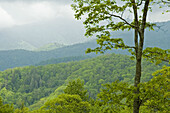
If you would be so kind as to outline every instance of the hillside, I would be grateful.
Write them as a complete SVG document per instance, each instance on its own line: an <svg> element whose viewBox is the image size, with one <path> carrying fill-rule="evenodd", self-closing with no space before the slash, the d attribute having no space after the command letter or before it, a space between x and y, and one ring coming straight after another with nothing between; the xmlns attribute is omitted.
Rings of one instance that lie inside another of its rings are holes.
<svg viewBox="0 0 170 113"><path fill-rule="evenodd" d="M11 68L25 66L37 64L43 61L44 61L55 58L55 59L58 58L68 57L77 56L94 56L97 54L93 53L89 54L85 54L85 50L88 48L95 48L97 45L95 41L96 40L88 42L77 44L69 46L67 46L53 50L49 51L40 51L34 52L36 51L17 50L1 51L0 52L0 70L4 70L8 68ZM127 54L127 52L125 53L123 52L125 51L113 50L112 52L118 53Z"/></svg>
<svg viewBox="0 0 170 113"><path fill-rule="evenodd" d="M32 50L32 48L39 48L50 43L56 42L64 44L69 44L81 43L85 41L90 40L90 38L85 38L84 35L84 30L83 25L79 24L81 23L76 21L76 22L65 19L65 23L62 23L63 20L54 20L51 22L45 22L37 24L31 24L20 26L16 26L11 28L0 30L0 50L10 50L19 49ZM164 46L163 44L167 45L167 41L169 41L170 31L169 33L170 25L170 21L166 22L157 23L157 25L162 27L159 29L155 26L155 31L151 31L147 30L146 35L147 37L145 41L146 41L146 45L153 46L157 46L157 45L161 47ZM113 33L113 37L122 37L127 41L128 41L132 44L134 44L130 41L132 40L133 33L128 31L125 31L121 32L115 32ZM166 48L169 46L165 46ZM163 38L163 40L160 39ZM25 47L22 46L26 45L25 46ZM161 41L162 43L159 42Z"/></svg>
<svg viewBox="0 0 170 113"><path fill-rule="evenodd" d="M18 44L23 41L28 43L36 48L39 48L50 43L52 43L56 42L69 45L72 44L83 42L88 40L88 39L84 37L83 32L84 34L84 29L82 24L81 23L76 21L70 20L67 18L64 18L60 19L56 19L49 21L43 21L38 23L34 23L22 25L20 25L8 28L0 29L0 50L7 50L22 49L22 47ZM32 50L29 48L24 48L24 49L28 50Z"/></svg>
<svg viewBox="0 0 170 113"><path fill-rule="evenodd" d="M36 51L48 51L52 50L66 46L64 44L56 43L51 43L49 44L48 44L36 49L33 50Z"/></svg>
<svg viewBox="0 0 170 113"><path fill-rule="evenodd" d="M0 95L2 96L5 103L14 103L15 107L17 107L24 101L26 106L32 105L30 109L35 109L36 107L40 107L44 102L46 100L55 97L62 92L62 90L65 86L70 80L79 78L85 81L85 87L88 89L90 97L95 98L102 84L110 82L117 80L125 81L133 84L133 80L135 72L135 61L130 60L129 56L125 55L108 54L106 55L98 56L98 57L81 61L78 61L66 63L54 64L43 66L26 66L28 67L10 69L0 72ZM155 71L161 68L164 65L155 65L147 62L143 62L143 74L142 81L147 81L152 78L151 74ZM49 98L41 99L45 97Z"/></svg>
<svg viewBox="0 0 170 113"><path fill-rule="evenodd" d="M16 50L0 51L0 70L4 70L10 68L25 66L38 64L39 63L43 61L44 62L47 60L51 59L55 59L64 57L81 56L88 55L92 56L96 56L96 54L94 53L89 54L85 54L85 50L88 48L95 48L99 45L97 45L95 40L91 40L84 43L82 43L66 46L63 47L59 45L61 48L54 49L54 50L50 50L54 47L55 48L54 45L49 45L46 47L40 48L40 50L49 50L49 51L32 51L20 50ZM170 47L169 42L170 44L170 33L169 31L170 21L162 23L158 23L159 26L163 26L159 29L156 27L155 26L155 31L152 31L146 30L145 45L145 47L159 47L165 49L169 49ZM124 39L125 43L125 44L132 45L133 45L133 32L131 31L118 31L112 33L112 37L118 38L122 37ZM108 53L126 54L130 55L129 54L127 51L117 50L112 50L112 51L105 52Z"/></svg>
<svg viewBox="0 0 170 113"><path fill-rule="evenodd" d="M53 58L45 61L43 61L37 64L34 65L36 66L45 65L50 64L54 64L67 62L76 61L84 60L89 58L93 58L90 56L71 56L73 57L69 57L57 58L58 59Z"/></svg>

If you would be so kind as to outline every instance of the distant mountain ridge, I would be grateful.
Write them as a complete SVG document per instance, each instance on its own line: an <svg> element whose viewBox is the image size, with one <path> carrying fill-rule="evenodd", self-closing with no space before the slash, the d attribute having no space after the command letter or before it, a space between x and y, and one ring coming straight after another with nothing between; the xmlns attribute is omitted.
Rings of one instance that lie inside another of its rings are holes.
<svg viewBox="0 0 170 113"><path fill-rule="evenodd" d="M16 50L0 51L0 70L4 70L8 68L20 67L21 66L34 65L39 63L43 61L44 62L47 60L51 59L55 59L59 58L77 56L82 56L86 55L93 56L97 55L95 53L85 54L85 50L88 48L95 48L100 45L98 45L96 44L96 40L94 39L95 40L84 42L86 43L81 43L63 47L48 51L32 51L20 50ZM170 47L170 31L169 33L170 25L170 21L162 23L158 23L158 25L162 26L160 29L156 28L155 27L155 31L149 31L148 29L146 30L145 43L145 47L159 47L165 49L169 49ZM123 38L123 39L125 42L125 44L132 45L134 44L133 39L133 32L131 31L117 31L119 32L114 32L112 33L112 37L119 38ZM126 51L113 49L112 51L108 51L109 53L126 54L130 54Z"/></svg>
<svg viewBox="0 0 170 113"><path fill-rule="evenodd" d="M79 21L77 22L71 21L73 20L66 19L65 22L66 23L60 22L64 20L54 20L50 22L44 22L36 24L29 24L21 26L16 26L11 28L7 28L0 30L0 50L11 50L18 49L33 50L33 48L39 48L50 43L56 42L58 43L70 45L77 43L88 41L92 38L85 38L84 35L84 28L82 24L81 25ZM162 27L159 29L155 26L155 31L151 31L147 30L145 35L149 34L149 37L156 37L154 45L160 43L157 40L158 37L165 37L169 37L170 21L166 21L168 22L163 22L157 23L157 25ZM112 35L117 37L122 38L122 36L126 36L125 38L126 41L129 41L129 38L126 38L128 36L132 37L133 36L133 32L129 31L122 31L124 32L116 31L118 32L113 32ZM169 41L165 38L167 40L162 39L164 40L160 40L165 42ZM148 38L148 40L153 40L149 38ZM132 40L131 38L130 41ZM24 42L25 44L22 43Z"/></svg>
<svg viewBox="0 0 170 113"><path fill-rule="evenodd" d="M4 70L8 68L11 68L24 66L38 64L40 62L48 60L54 58L72 57L73 56L94 56L97 54L95 53L85 54L85 50L88 48L95 48L97 45L95 40L84 43L76 44L68 46L67 46L53 50L49 51L34 51L20 50L16 50L0 51L0 70ZM116 53L127 54L128 52L123 51L119 50L113 50L112 52Z"/></svg>
<svg viewBox="0 0 170 113"><path fill-rule="evenodd" d="M48 51L52 50L66 46L66 45L55 42L56 43L50 43L39 48L34 49L33 51Z"/></svg>
<svg viewBox="0 0 170 113"><path fill-rule="evenodd" d="M9 28L0 29L0 50L6 50L23 49L19 47L19 43L23 41L28 43L36 48L39 48L50 43L54 43L55 42L63 44L67 44L68 45L83 42L90 39L84 38L84 28L82 24L80 22L71 20L66 18L65 19L65 20L62 19L62 20L55 19L50 21L45 21L38 23L34 23L30 24L20 25ZM27 48L26 50L32 50L28 48Z"/></svg>

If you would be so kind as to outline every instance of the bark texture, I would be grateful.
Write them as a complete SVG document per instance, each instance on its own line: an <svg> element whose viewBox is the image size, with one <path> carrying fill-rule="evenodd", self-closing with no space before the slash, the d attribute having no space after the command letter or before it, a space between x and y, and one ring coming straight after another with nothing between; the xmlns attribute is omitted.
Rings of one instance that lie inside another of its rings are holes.
<svg viewBox="0 0 170 113"><path fill-rule="evenodd" d="M134 16L135 26L135 34L134 38L135 44L136 60L136 73L134 83L134 85L137 89L134 91L135 95L139 95L139 89L138 84L139 84L141 80L141 76L142 64L141 65L142 60L142 56L144 41L144 32L146 24L146 19L148 11L148 7L149 7L150 0L145 0L145 4L143 10L143 16L141 26L139 23L138 17L137 6L135 0L131 0L131 1L133 5ZM139 96L136 96L134 100L133 107L133 113L139 113L140 109L141 101ZM138 36L139 34L139 38Z"/></svg>

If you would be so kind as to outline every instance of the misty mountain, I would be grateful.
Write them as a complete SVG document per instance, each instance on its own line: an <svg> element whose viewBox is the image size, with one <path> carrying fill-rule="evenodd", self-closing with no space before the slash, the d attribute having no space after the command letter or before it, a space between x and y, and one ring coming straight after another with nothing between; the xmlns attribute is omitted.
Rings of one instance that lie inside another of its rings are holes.
<svg viewBox="0 0 170 113"><path fill-rule="evenodd" d="M93 41L88 41L84 43L82 43L66 46L56 49L49 51L32 51L20 50L16 50L0 51L0 70L4 70L8 68L12 68L17 67L31 65L37 64L43 61L44 63L46 60L59 58L66 57L77 56L81 56L88 55L93 56L97 55L95 53L85 54L85 50L88 48L95 48L99 45L97 45L95 40L91 40ZM169 39L170 34L169 30L170 22L169 20L169 22L159 23L158 24L159 26L163 26L159 29L156 27L155 26L155 31L152 31L146 30L145 43L145 47L159 47L165 49L169 49L170 47L169 42L170 44L170 37ZM131 45L133 45L133 32L129 31L117 31L119 32L114 32L112 33L112 37L119 38L123 37L124 40L126 44ZM111 51L107 51L110 53L125 54L130 54L126 51L120 50L115 50L115 49ZM67 36L69 40L70 35L68 35ZM71 38L70 41L72 40L76 40ZM67 35L67 32L65 32L66 33ZM69 30L68 33L69 34Z"/></svg>
<svg viewBox="0 0 170 113"><path fill-rule="evenodd" d="M92 56L96 56L96 53L85 54L85 50L88 48L93 48L97 47L96 41L95 40L84 43L81 43L68 46L67 46L53 50L49 51L40 51L38 52L34 51L20 50L16 50L0 51L0 70L4 70L8 68L11 68L24 66L38 64L40 62L48 60L54 58L59 58L75 56L82 56L87 55ZM127 51L119 50L113 50L110 52L113 52L119 54L128 54L128 52Z"/></svg>
<svg viewBox="0 0 170 113"><path fill-rule="evenodd" d="M83 42L95 38L88 38L84 37L84 29L82 23L81 25L79 21L69 20L71 19L65 19L63 24L63 19L58 21L54 19L53 21L48 21L39 23L31 24L24 25L10 28L5 28L7 29L0 30L0 50L11 50L18 49L33 50L33 49L42 47L45 45L56 42L56 43L70 45L70 44L81 43ZM145 45L150 46L155 46L163 48L169 48L169 41L170 31L169 33L170 25L170 21L166 22L157 23L160 28L156 27L155 26L155 31L151 31L147 29L145 35L146 36L145 41ZM112 37L114 37L123 38L126 43L131 45L135 44L133 42L133 32L131 31L117 31L112 33Z"/></svg>
<svg viewBox="0 0 170 113"><path fill-rule="evenodd" d="M88 40L90 39L85 38L84 35L84 29L82 23L81 25L79 21L76 21L68 19L56 20L54 19L53 21L49 21L31 24L21 25L23 26L17 26L0 30L0 50L10 50L19 49L32 50L32 48L32 47L37 48L39 48L50 43L54 43L55 42L68 45L83 42ZM20 46L20 42L21 44L23 41L32 46L31 47L31 48L24 48Z"/></svg>
<svg viewBox="0 0 170 113"><path fill-rule="evenodd" d="M33 50L36 51L48 51L52 50L66 46L64 44L56 43L51 43L49 44L48 44L36 49Z"/></svg>

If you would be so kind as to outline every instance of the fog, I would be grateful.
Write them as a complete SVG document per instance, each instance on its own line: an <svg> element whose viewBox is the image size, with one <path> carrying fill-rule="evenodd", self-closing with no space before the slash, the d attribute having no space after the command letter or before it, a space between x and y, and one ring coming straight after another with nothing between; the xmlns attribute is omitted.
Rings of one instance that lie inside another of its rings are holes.
<svg viewBox="0 0 170 113"><path fill-rule="evenodd" d="M85 30L83 26L82 21L79 21L75 20L74 16L74 12L71 7L71 0L0 0L0 45L2 42L4 46L0 48L3 49L7 48L7 44L10 48L10 42L13 43L18 43L23 42L31 44L33 46L38 47L49 43L56 42L66 44L72 44L87 41L91 39L89 38L84 37L84 34ZM149 16L148 21L157 22L166 21L170 20L170 15L166 14L162 15L162 11L167 9L159 9L157 5L156 8L153 13L149 13Z"/></svg>

